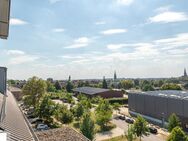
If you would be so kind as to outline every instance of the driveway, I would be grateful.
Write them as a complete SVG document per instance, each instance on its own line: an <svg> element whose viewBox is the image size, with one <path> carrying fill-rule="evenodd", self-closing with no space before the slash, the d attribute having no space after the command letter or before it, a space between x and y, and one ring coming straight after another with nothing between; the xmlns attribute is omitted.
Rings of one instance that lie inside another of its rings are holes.
<svg viewBox="0 0 188 141"><path fill-rule="evenodd" d="M127 124L124 120L118 119L113 119L112 122L113 123L123 131L123 133L127 131L128 129L128 122ZM144 141L165 141L165 137L164 139L163 136L159 134L156 135L152 134L148 135L150 136L145 136L141 139Z"/></svg>

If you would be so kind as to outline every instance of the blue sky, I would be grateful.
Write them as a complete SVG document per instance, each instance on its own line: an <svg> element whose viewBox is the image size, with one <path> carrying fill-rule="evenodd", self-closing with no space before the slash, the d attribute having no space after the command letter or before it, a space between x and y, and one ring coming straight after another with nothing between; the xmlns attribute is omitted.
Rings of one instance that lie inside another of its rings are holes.
<svg viewBox="0 0 188 141"><path fill-rule="evenodd" d="M55 79L67 79L70 74L73 79L88 78L92 78L113 77L114 70L116 70L118 77L131 77L135 78L140 77L169 77L182 75L184 67L188 68L188 6L188 1L184 0L180 1L176 0L173 1L165 0L78 0L12 0L10 34L8 40L0 40L0 65L8 67L8 77L15 79L26 79L34 75L44 78L52 77Z"/></svg>

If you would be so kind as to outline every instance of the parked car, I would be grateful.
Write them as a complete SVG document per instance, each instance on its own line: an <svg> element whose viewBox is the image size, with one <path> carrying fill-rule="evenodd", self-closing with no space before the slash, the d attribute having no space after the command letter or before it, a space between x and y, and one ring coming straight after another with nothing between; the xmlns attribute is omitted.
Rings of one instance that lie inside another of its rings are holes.
<svg viewBox="0 0 188 141"><path fill-rule="evenodd" d="M133 124L134 122L134 120L132 118L126 117L125 121L128 123Z"/></svg>
<svg viewBox="0 0 188 141"><path fill-rule="evenodd" d="M150 133L157 134L157 132L158 132L156 128L152 126L149 126L149 129Z"/></svg>
<svg viewBox="0 0 188 141"><path fill-rule="evenodd" d="M33 118L28 120L31 122L29 123L33 124L38 123L42 123L44 121L42 119L38 118Z"/></svg>
<svg viewBox="0 0 188 141"><path fill-rule="evenodd" d="M119 115L118 118L122 120L125 120L126 119L124 115Z"/></svg>
<svg viewBox="0 0 188 141"><path fill-rule="evenodd" d="M44 130L48 130L49 129L48 125L44 124L38 124L37 126L37 130L41 130L39 131Z"/></svg>

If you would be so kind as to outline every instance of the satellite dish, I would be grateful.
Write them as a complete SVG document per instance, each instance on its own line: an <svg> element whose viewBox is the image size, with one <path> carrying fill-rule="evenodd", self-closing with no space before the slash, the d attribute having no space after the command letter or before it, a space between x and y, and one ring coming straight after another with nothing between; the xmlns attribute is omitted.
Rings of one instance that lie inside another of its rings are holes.
<svg viewBox="0 0 188 141"><path fill-rule="evenodd" d="M11 0L0 0L0 38L5 39L9 38L8 37L9 29L10 13L10 6Z"/></svg>

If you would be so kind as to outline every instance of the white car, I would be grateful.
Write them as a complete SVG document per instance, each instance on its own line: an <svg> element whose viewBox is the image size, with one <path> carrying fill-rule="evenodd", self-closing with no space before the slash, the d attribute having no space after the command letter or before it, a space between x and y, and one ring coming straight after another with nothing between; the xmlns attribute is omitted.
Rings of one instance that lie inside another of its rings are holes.
<svg viewBox="0 0 188 141"><path fill-rule="evenodd" d="M37 126L37 130L48 130L49 129L48 125L44 124L38 124Z"/></svg>

